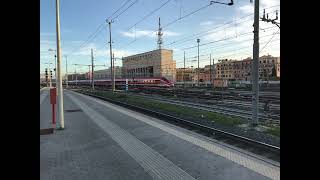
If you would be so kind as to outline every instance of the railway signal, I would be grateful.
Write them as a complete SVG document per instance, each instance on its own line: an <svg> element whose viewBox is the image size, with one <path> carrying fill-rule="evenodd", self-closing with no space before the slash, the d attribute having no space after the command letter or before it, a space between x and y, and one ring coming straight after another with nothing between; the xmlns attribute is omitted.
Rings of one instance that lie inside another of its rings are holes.
<svg viewBox="0 0 320 180"><path fill-rule="evenodd" d="M45 78L46 84L48 81L48 70L49 69L45 68Z"/></svg>

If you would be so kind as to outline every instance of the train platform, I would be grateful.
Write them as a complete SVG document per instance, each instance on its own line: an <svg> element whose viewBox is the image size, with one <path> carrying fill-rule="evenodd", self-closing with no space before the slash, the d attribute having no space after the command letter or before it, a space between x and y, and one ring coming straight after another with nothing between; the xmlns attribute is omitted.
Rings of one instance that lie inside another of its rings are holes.
<svg viewBox="0 0 320 180"><path fill-rule="evenodd" d="M49 122L52 122L52 116L51 112L48 114L48 109L49 107L51 111L51 107L49 104L49 92L50 88L45 87L41 89L40 90L40 129L45 129L52 128L52 124Z"/></svg>
<svg viewBox="0 0 320 180"><path fill-rule="evenodd" d="M91 97L71 91L65 89L64 93L65 125L65 130L55 130L53 134L40 135L40 179L44 180L49 179L66 179L70 180L77 179L108 179L112 180L135 179L179 179L183 180L192 179L217 179L221 180L230 179L244 180L255 179L280 179L280 167L267 162L211 139L152 117ZM43 126L50 125L51 115L51 109L48 93L46 89L40 95L40 122Z"/></svg>

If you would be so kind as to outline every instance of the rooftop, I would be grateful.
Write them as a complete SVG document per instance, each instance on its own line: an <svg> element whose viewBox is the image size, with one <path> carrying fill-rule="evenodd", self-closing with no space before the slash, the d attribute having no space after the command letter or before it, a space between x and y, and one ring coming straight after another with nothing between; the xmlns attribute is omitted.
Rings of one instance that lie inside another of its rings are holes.
<svg viewBox="0 0 320 180"><path fill-rule="evenodd" d="M125 57L124 58L124 59L127 58L133 57L141 55L147 54L161 50L162 51L174 51L169 49L165 49L161 48L163 49L158 49L154 50L141 53L129 56Z"/></svg>

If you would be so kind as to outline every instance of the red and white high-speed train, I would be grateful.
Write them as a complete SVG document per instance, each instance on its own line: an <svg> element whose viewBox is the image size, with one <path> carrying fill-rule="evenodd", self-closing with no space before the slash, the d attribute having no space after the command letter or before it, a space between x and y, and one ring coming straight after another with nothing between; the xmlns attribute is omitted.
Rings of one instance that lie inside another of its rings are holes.
<svg viewBox="0 0 320 180"><path fill-rule="evenodd" d="M149 78L128 78L128 84L129 88L133 86L138 88L141 87L152 87L165 88L169 88L174 86L174 83L164 77L151 77ZM72 81L68 81L68 85L75 86L90 86L91 84L91 80L74 80ZM101 86L102 87L110 86L112 85L112 81L109 79L101 79L97 80L94 80L94 85L97 87ZM115 79L115 86L125 88L126 82L126 78L123 78L119 79Z"/></svg>

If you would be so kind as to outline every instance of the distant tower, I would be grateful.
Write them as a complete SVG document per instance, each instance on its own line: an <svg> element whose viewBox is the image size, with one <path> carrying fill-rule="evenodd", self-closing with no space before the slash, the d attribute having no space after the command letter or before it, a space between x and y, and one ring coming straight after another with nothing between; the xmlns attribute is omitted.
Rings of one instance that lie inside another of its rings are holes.
<svg viewBox="0 0 320 180"><path fill-rule="evenodd" d="M158 38L157 42L158 46L158 50L159 48L160 50L163 42L162 41L162 35L163 35L161 26L160 21L160 16L159 18L159 28L157 34Z"/></svg>

